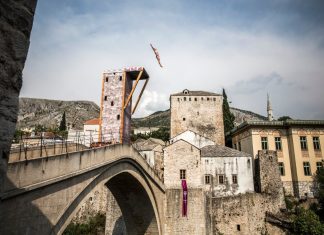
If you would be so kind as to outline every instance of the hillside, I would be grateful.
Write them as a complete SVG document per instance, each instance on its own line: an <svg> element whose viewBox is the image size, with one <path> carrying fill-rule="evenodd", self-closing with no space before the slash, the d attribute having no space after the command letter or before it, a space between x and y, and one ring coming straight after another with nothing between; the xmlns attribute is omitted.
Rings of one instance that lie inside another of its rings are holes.
<svg viewBox="0 0 324 235"><path fill-rule="evenodd" d="M100 110L98 106L94 102L86 101L65 101L28 98L19 98L19 110L17 126L18 129L29 127L33 127L39 124L48 127L57 127L61 120L64 110L66 113L67 123L73 126L74 129L83 129L83 123L87 120L94 118L98 118ZM145 127L170 127L170 110L166 110L164 111L158 111L146 117L140 118L132 118L132 128ZM234 108L229 108L235 117L235 124L237 125L241 124L245 120L266 120L265 117L250 111Z"/></svg>
<svg viewBox="0 0 324 235"><path fill-rule="evenodd" d="M66 118L67 124L73 125L73 128L79 129L83 129L83 123L87 120L94 118L98 118L100 109L94 102L86 101L71 101L49 100L45 99L23 98L19 98L19 111L17 125L17 129L20 129L28 127L33 127L39 124L49 128L57 127L61 120L64 110L66 113Z"/></svg>
<svg viewBox="0 0 324 235"><path fill-rule="evenodd" d="M132 123L133 123L133 127L169 127L170 125L170 111L169 109L165 111L159 111L152 114L146 117L140 118L133 118ZM267 118L263 116L250 111L240 109L231 107L230 110L234 115L235 117L235 125L239 125L240 124L246 120L267 120Z"/></svg>

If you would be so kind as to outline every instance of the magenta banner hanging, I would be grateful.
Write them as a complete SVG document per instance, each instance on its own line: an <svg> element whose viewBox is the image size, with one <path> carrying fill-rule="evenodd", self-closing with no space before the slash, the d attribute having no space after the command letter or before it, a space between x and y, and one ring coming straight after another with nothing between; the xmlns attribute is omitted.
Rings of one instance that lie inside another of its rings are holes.
<svg viewBox="0 0 324 235"><path fill-rule="evenodd" d="M182 211L182 216L185 217L187 216L187 205L188 195L188 191L187 187L186 180L183 179L182 182L183 196Z"/></svg>

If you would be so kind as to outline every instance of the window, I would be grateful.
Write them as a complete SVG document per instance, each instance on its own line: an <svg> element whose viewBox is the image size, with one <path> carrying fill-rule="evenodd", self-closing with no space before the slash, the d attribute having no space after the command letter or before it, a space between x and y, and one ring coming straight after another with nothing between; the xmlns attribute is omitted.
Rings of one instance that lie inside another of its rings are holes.
<svg viewBox="0 0 324 235"><path fill-rule="evenodd" d="M186 170L182 169L180 171L180 179L186 179Z"/></svg>
<svg viewBox="0 0 324 235"><path fill-rule="evenodd" d="M237 231L241 231L241 229L240 224L237 224Z"/></svg>
<svg viewBox="0 0 324 235"><path fill-rule="evenodd" d="M120 115L118 114L117 116L117 120L120 120Z"/></svg>
<svg viewBox="0 0 324 235"><path fill-rule="evenodd" d="M191 101L191 98L189 98L189 101Z"/></svg>
<svg viewBox="0 0 324 235"><path fill-rule="evenodd" d="M307 141L306 136L300 136L300 142L302 151L303 150L307 150Z"/></svg>
<svg viewBox="0 0 324 235"><path fill-rule="evenodd" d="M306 176L310 176L311 174L310 163L308 162L303 162L304 171L304 175Z"/></svg>
<svg viewBox="0 0 324 235"><path fill-rule="evenodd" d="M207 97L207 101L209 101L209 97Z"/></svg>
<svg viewBox="0 0 324 235"><path fill-rule="evenodd" d="M197 98L195 96L194 101L197 101Z"/></svg>
<svg viewBox="0 0 324 235"><path fill-rule="evenodd" d="M185 119L187 118L183 118L183 121L187 120Z"/></svg>
<svg viewBox="0 0 324 235"><path fill-rule="evenodd" d="M267 137L261 137L261 142L262 150L267 150L268 148L268 146Z"/></svg>
<svg viewBox="0 0 324 235"><path fill-rule="evenodd" d="M236 175L232 175L232 180L233 184L237 184L238 183L237 179L237 175L235 174Z"/></svg>
<svg viewBox="0 0 324 235"><path fill-rule="evenodd" d="M205 175L205 184L210 184L210 175Z"/></svg>
<svg viewBox="0 0 324 235"><path fill-rule="evenodd" d="M177 98L178 101L180 101L180 98Z"/></svg>
<svg viewBox="0 0 324 235"><path fill-rule="evenodd" d="M235 143L234 145L234 149L237 149L237 145Z"/></svg>
<svg viewBox="0 0 324 235"><path fill-rule="evenodd" d="M106 97L105 95L104 100L107 101L107 96Z"/></svg>
<svg viewBox="0 0 324 235"><path fill-rule="evenodd" d="M313 140L314 150L320 150L320 142L319 137L313 137Z"/></svg>
<svg viewBox="0 0 324 235"><path fill-rule="evenodd" d="M316 162L316 168L318 172L323 166L323 163L321 162Z"/></svg>
<svg viewBox="0 0 324 235"><path fill-rule="evenodd" d="M241 151L241 142L238 142L238 150Z"/></svg>
<svg viewBox="0 0 324 235"><path fill-rule="evenodd" d="M281 176L284 176L285 174L284 163L282 162L277 163L279 164L279 171Z"/></svg>
<svg viewBox="0 0 324 235"><path fill-rule="evenodd" d="M186 97L184 97L184 101L186 101Z"/></svg>
<svg viewBox="0 0 324 235"><path fill-rule="evenodd" d="M201 98L202 102L204 100L202 96Z"/></svg>
<svg viewBox="0 0 324 235"><path fill-rule="evenodd" d="M107 75L106 80L107 83L109 79L109 78Z"/></svg>
<svg viewBox="0 0 324 235"><path fill-rule="evenodd" d="M216 98L213 98L213 101L216 101Z"/></svg>
<svg viewBox="0 0 324 235"><path fill-rule="evenodd" d="M281 151L282 149L281 141L281 137L275 137L275 146L277 151Z"/></svg>
<svg viewBox="0 0 324 235"><path fill-rule="evenodd" d="M122 81L122 76L119 76L119 80Z"/></svg>
<svg viewBox="0 0 324 235"><path fill-rule="evenodd" d="M219 184L224 184L224 175L220 175L219 174L218 179Z"/></svg>
<svg viewBox="0 0 324 235"><path fill-rule="evenodd" d="M114 106L114 101L111 101L111 106Z"/></svg>

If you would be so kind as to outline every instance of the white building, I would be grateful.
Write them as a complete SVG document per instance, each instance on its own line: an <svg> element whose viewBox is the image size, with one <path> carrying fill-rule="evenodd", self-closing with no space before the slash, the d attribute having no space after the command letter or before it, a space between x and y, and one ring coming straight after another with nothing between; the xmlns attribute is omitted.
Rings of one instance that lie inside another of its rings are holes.
<svg viewBox="0 0 324 235"><path fill-rule="evenodd" d="M165 144L162 140L154 138L150 138L146 140L144 139L138 139L133 143L133 147L143 156L148 163L157 173L162 175L163 169L163 148Z"/></svg>
<svg viewBox="0 0 324 235"><path fill-rule="evenodd" d="M185 178L188 188L200 188L211 193L216 197L220 197L234 195L254 191L252 161L252 156L248 154L223 146L214 144L210 145L204 145L211 140L202 139L205 137L198 136L193 132L189 131L173 138L171 144L163 149L164 153L164 181L166 188L181 188L181 180Z"/></svg>
<svg viewBox="0 0 324 235"><path fill-rule="evenodd" d="M188 130L183 132L171 139L170 140L170 145L178 140L182 139L197 147L197 148L201 148L208 145L214 145L215 143L215 142L194 132L190 130Z"/></svg>
<svg viewBox="0 0 324 235"><path fill-rule="evenodd" d="M213 192L213 196L217 197L228 196L254 191L252 155L232 149L224 146L216 145L209 145L201 148L201 157L202 167L204 175L204 183L207 190L211 190Z"/></svg>
<svg viewBox="0 0 324 235"><path fill-rule="evenodd" d="M69 130L68 135L68 141L81 144L86 146L90 148L91 144L100 142L99 139L100 139L99 132L100 125L99 124L100 119L92 119L85 122L84 125L83 131L81 130Z"/></svg>

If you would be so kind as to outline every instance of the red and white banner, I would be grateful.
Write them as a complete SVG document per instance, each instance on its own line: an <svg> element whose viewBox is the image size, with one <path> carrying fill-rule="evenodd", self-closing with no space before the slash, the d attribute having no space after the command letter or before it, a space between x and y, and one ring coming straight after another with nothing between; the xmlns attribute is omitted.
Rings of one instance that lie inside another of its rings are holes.
<svg viewBox="0 0 324 235"><path fill-rule="evenodd" d="M182 183L183 196L182 209L182 216L185 217L187 216L187 211L188 195L188 191L187 187L186 180L183 179L181 183Z"/></svg>

